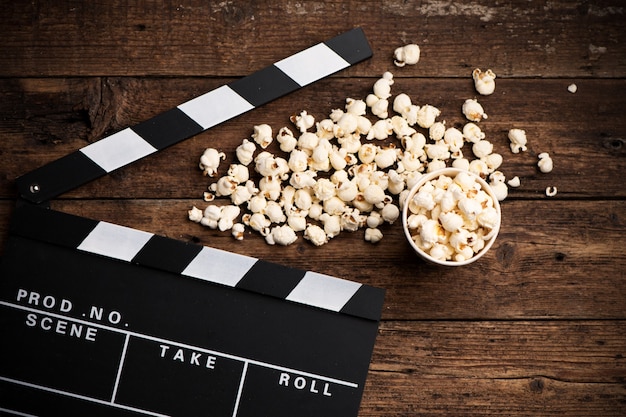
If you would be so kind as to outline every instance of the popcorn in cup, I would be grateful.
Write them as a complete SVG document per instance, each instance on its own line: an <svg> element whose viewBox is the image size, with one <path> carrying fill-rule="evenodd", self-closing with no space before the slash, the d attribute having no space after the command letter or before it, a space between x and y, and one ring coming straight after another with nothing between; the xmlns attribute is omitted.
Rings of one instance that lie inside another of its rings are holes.
<svg viewBox="0 0 626 417"><path fill-rule="evenodd" d="M431 263L448 266L460 266L474 262L484 255L493 244L499 231L501 220L501 210L499 202L489 184L477 175L465 170L453 168L444 168L423 175L408 194L403 206L402 217L404 233L413 249L423 258Z"/></svg>

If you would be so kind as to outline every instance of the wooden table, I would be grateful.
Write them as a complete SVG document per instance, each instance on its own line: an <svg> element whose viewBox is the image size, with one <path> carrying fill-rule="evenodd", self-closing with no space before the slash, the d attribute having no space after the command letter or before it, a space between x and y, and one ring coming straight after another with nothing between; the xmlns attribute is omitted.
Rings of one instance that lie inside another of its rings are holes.
<svg viewBox="0 0 626 417"><path fill-rule="evenodd" d="M507 2L390 1L190 1L163 5L153 2L3 1L0 10L0 174L0 251L17 197L13 182L16 177L125 127L130 126L307 47L357 26L364 28L375 57L61 196L50 203L55 209L372 285L388 291L359 416L492 415L624 415L626 410L626 190L623 179L626 171L626 9L620 1L545 2L516 0ZM376 245L363 241L363 231L341 234L320 248L300 237L293 246L268 246L260 235L251 232L239 243L228 233L201 227L187 219L188 208L207 205L201 197L210 181L197 168L203 149L213 146L227 154L222 167L233 161L235 147L252 134L253 125L290 126L289 116L305 109L319 120L344 104L347 97L364 98L384 71L394 73L393 94L408 93L416 104L437 105L447 126L463 126L462 102L477 97L490 117L480 124L504 160L500 169L509 178L520 176L521 184L502 203L502 229L494 246L486 256L470 266L451 268L428 265L411 252L399 223L382 226L383 240ZM408 43L419 43L422 53L418 65L396 68L391 57L395 48ZM471 79L471 71L477 67L497 73L495 94L478 97ZM511 154L506 132L513 127L527 130L528 151ZM550 152L555 169L546 175L537 169L538 153ZM545 187L557 187L558 195L547 198ZM577 84L577 93L568 92L569 84Z"/></svg>

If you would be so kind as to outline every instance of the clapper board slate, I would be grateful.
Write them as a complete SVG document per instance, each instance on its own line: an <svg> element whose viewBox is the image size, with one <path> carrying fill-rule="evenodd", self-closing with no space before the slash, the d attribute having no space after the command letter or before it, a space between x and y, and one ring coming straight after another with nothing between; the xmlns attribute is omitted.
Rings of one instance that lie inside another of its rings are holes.
<svg viewBox="0 0 626 417"><path fill-rule="evenodd" d="M132 128L125 129L17 179L17 187L24 200L15 208L0 268L0 415L37 416L91 416L348 417L357 415L379 323L384 290L310 271L304 271L225 251L160 236L127 227L52 210L46 201L78 186L371 56L371 51L362 31L357 28L192 100Z"/></svg>

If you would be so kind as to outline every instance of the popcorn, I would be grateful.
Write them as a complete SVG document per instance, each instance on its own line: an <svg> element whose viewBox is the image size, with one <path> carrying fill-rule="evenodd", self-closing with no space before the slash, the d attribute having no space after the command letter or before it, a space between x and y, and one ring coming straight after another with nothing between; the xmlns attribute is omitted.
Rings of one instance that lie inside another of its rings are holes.
<svg viewBox="0 0 626 417"><path fill-rule="evenodd" d="M381 78L374 83L373 90L374 95L380 99L388 99L391 95L391 86L394 83L393 78L393 74L390 72L385 72Z"/></svg>
<svg viewBox="0 0 626 417"><path fill-rule="evenodd" d="M335 132L334 134L335 126L334 121L330 119L325 119L316 123L316 135L321 138L331 139L335 137ZM284 152L290 152L289 150Z"/></svg>
<svg viewBox="0 0 626 417"><path fill-rule="evenodd" d="M389 114L388 111L389 103L387 99L376 98L375 100L369 100L370 105L372 113L376 116L381 119L387 119Z"/></svg>
<svg viewBox="0 0 626 417"><path fill-rule="evenodd" d="M393 127L390 119L384 119L376 122L368 133L366 137L369 140L373 139L382 140L387 139L391 135L393 131Z"/></svg>
<svg viewBox="0 0 626 417"><path fill-rule="evenodd" d="M379 185L375 184L371 184L366 187L363 193L364 198L369 204L376 205L382 202L385 198L385 194L383 189Z"/></svg>
<svg viewBox="0 0 626 417"><path fill-rule="evenodd" d="M295 193L294 198L294 202L295 206L301 209L306 210L310 209L313 203L311 194L308 190L304 189L298 189Z"/></svg>
<svg viewBox="0 0 626 417"><path fill-rule="evenodd" d="M297 236L295 232L292 228L287 225L283 225L281 226L277 226L272 228L270 233L265 237L266 242L271 245L277 244L285 246L289 245L293 243L297 240Z"/></svg>
<svg viewBox="0 0 626 417"><path fill-rule="evenodd" d="M304 150L294 149L291 153L288 161L288 165L292 172L305 172L308 168L308 160L309 156Z"/></svg>
<svg viewBox="0 0 626 417"><path fill-rule="evenodd" d="M305 230L307 222L305 216L301 215L290 215L287 219L287 224L291 227L294 232L300 232Z"/></svg>
<svg viewBox="0 0 626 417"><path fill-rule="evenodd" d="M364 239L367 241L373 243L377 243L382 240L383 236L382 232L377 228L368 228L365 230Z"/></svg>
<svg viewBox="0 0 626 417"><path fill-rule="evenodd" d="M378 152L379 147L373 144L365 143L358 151L358 157L361 162L367 164L373 162L377 152Z"/></svg>
<svg viewBox="0 0 626 417"><path fill-rule="evenodd" d="M364 100L359 100L351 98L347 98L345 108L346 108L346 112L357 116L362 116L366 114L367 107Z"/></svg>
<svg viewBox="0 0 626 417"><path fill-rule="evenodd" d="M347 202L353 201L356 197L359 191L356 182L352 181L343 181L338 187L336 193L337 197L341 199L342 201Z"/></svg>
<svg viewBox="0 0 626 417"><path fill-rule="evenodd" d="M318 203L312 203L309 209L308 210L309 217L314 220L319 220L320 216L322 215L324 210L322 205Z"/></svg>
<svg viewBox="0 0 626 417"><path fill-rule="evenodd" d="M495 80L496 76L490 68L483 73L478 67L472 73L473 78L476 91L482 95L488 95L492 94L495 90Z"/></svg>
<svg viewBox="0 0 626 417"><path fill-rule="evenodd" d="M446 130L445 126L445 122L435 122L430 126L429 131L429 138L436 142L443 139Z"/></svg>
<svg viewBox="0 0 626 417"><path fill-rule="evenodd" d="M477 217L478 224L488 229L494 230L497 226L499 221L499 217L497 212L494 207L488 207L481 211Z"/></svg>
<svg viewBox="0 0 626 417"><path fill-rule="evenodd" d="M267 124L262 124L260 125L254 126L254 132L252 135L252 137L256 143L264 149L268 147L273 140L271 127Z"/></svg>
<svg viewBox="0 0 626 417"><path fill-rule="evenodd" d="M236 156L240 163L247 166L253 161L253 155L256 149L256 145L245 138L242 143L236 149Z"/></svg>
<svg viewBox="0 0 626 417"><path fill-rule="evenodd" d="M408 201L406 224L408 232L416 246L436 260L443 261L462 261L470 259L485 247L485 242L490 239L499 227L500 217L496 204L490 195L486 193L475 177L461 170L453 178L443 174L424 183Z"/></svg>
<svg viewBox="0 0 626 417"><path fill-rule="evenodd" d="M541 172L546 173L548 173L552 171L553 167L553 162L549 154L545 152L538 154L539 161L538 162L538 166Z"/></svg>
<svg viewBox="0 0 626 417"><path fill-rule="evenodd" d="M330 165L335 171L339 171L344 169L349 163L353 161L352 157L347 155L349 154L343 149L338 148L334 145L328 157Z"/></svg>
<svg viewBox="0 0 626 417"><path fill-rule="evenodd" d="M276 138L279 143L280 143L280 147L281 151L288 153L293 151L297 144L297 140L290 129L286 127L280 129Z"/></svg>
<svg viewBox="0 0 626 417"><path fill-rule="evenodd" d="M425 149L426 153L429 158L435 160L444 160L450 158L450 154L448 146L444 144L426 144Z"/></svg>
<svg viewBox="0 0 626 417"><path fill-rule="evenodd" d="M247 202L251 199L253 195L252 191L250 187L238 185L235 189L231 195L231 201L234 205L238 206L243 204Z"/></svg>
<svg viewBox="0 0 626 417"><path fill-rule="evenodd" d="M546 196L551 197L553 197L557 195L557 187L551 186L550 186L546 188L545 192Z"/></svg>
<svg viewBox="0 0 626 417"><path fill-rule="evenodd" d="M231 164L228 171L227 175L234 179L238 184L245 183L249 178L249 171L246 165L238 164Z"/></svg>
<svg viewBox="0 0 626 417"><path fill-rule="evenodd" d="M421 107L417 110L416 119L417 124L421 127L427 129L431 127L435 123L436 119L441 113L439 109L431 105L426 104L426 105Z"/></svg>
<svg viewBox="0 0 626 417"><path fill-rule="evenodd" d="M312 187L316 182L315 178L318 174L316 172L309 170L302 172L296 172L292 173L289 182L290 185L297 189L303 189L308 187Z"/></svg>
<svg viewBox="0 0 626 417"><path fill-rule="evenodd" d="M465 171L469 171L470 165L470 161L464 158L458 158L460 159L455 159L452 163L452 167L460 169Z"/></svg>
<svg viewBox="0 0 626 417"><path fill-rule="evenodd" d="M324 178L321 178L313 185L312 190L316 198L321 201L325 201L335 196L336 194L336 188L334 183L328 179Z"/></svg>
<svg viewBox="0 0 626 417"><path fill-rule="evenodd" d="M252 212L253 213L262 213L267 205L267 201L265 197L262 195L258 195L254 196L248 201L247 206L248 210Z"/></svg>
<svg viewBox="0 0 626 417"><path fill-rule="evenodd" d="M262 213L255 213L251 215L248 214L243 216L242 219L244 224L250 226L254 230L258 232L263 236L267 236L270 232L270 228L271 224L270 220L265 217Z"/></svg>
<svg viewBox="0 0 626 417"><path fill-rule="evenodd" d="M482 178L486 178L490 171L489 167L485 161L480 159L476 159L469 162L469 166L468 171Z"/></svg>
<svg viewBox="0 0 626 417"><path fill-rule="evenodd" d="M395 205L391 203L389 203L384 206L381 211L381 218L386 222L390 224L392 224L396 221L400 214L399 208Z"/></svg>
<svg viewBox="0 0 626 417"><path fill-rule="evenodd" d="M240 212L240 207L233 205L229 205L221 207L220 216L218 222L218 228L220 231L231 230L234 225L234 220L239 216Z"/></svg>
<svg viewBox="0 0 626 417"><path fill-rule="evenodd" d="M367 219L367 217L361 214L359 210L355 208L356 209L347 209L341 216L341 224L342 230L350 232L355 232L360 228L365 226Z"/></svg>
<svg viewBox="0 0 626 417"><path fill-rule="evenodd" d="M490 185L498 201L503 201L508 195L508 188L505 182L497 182L495 183L490 183Z"/></svg>
<svg viewBox="0 0 626 417"><path fill-rule="evenodd" d="M188 212L188 216L189 220L193 222L198 223L200 222L203 216L203 210L200 209L194 206Z"/></svg>
<svg viewBox="0 0 626 417"><path fill-rule="evenodd" d="M517 176L516 176L512 178L506 183L511 187L516 188L520 186L521 184L520 178Z"/></svg>
<svg viewBox="0 0 626 417"><path fill-rule="evenodd" d="M210 190L214 192L216 196L230 196L234 192L237 187L238 183L233 177L227 176L219 178L219 180L211 186Z"/></svg>
<svg viewBox="0 0 626 417"><path fill-rule="evenodd" d="M312 224L307 226L304 232L304 238L308 240L316 246L320 246L328 242L328 238L324 230L319 226Z"/></svg>
<svg viewBox="0 0 626 417"><path fill-rule="evenodd" d="M374 157L374 161L379 169L384 169L388 168L396 162L398 157L398 150L394 148L387 148L379 150Z"/></svg>
<svg viewBox="0 0 626 417"><path fill-rule="evenodd" d="M420 55L420 47L416 44L408 44L394 49L394 64L399 67L402 67L406 65L415 65L419 61Z"/></svg>
<svg viewBox="0 0 626 417"><path fill-rule="evenodd" d="M492 153L493 149L493 144L486 140L481 140L475 143L474 143L472 147L472 151L477 158L483 158Z"/></svg>
<svg viewBox="0 0 626 417"><path fill-rule="evenodd" d="M411 127L406 119L398 115L394 115L396 116L391 117L391 123L394 134L395 133L396 137L401 138L406 136L410 136L416 133L415 129Z"/></svg>
<svg viewBox="0 0 626 417"><path fill-rule="evenodd" d="M335 137L342 137L347 136L353 134L357 130L358 124L358 117L352 113L348 112L343 114L333 127L333 132Z"/></svg>
<svg viewBox="0 0 626 417"><path fill-rule="evenodd" d="M508 181L499 169L504 161L477 123L488 117L476 99L465 100L461 109L468 122L447 127L445 120L438 120L442 110L430 104L418 105L405 92L392 96L393 73L386 71L374 84L364 99L346 98L343 108L335 108L318 121L304 109L288 118L296 128L281 127L274 138L269 124L255 124L251 137L242 141L235 151L237 159L223 176L212 180L203 197L207 203L223 196L231 207L222 212L221 206L211 204L203 210L193 206L187 213L189 220L214 229L231 230L234 239L241 240L247 227L261 234L269 245L291 245L301 233L312 245L323 245L343 231L353 232L365 227L364 239L375 244L382 239L381 224L394 223L405 208L411 211L406 221L413 232L413 239L437 259L468 260L483 248L490 233L499 226L499 216L493 204L507 197L509 187L519 186L518 176ZM427 173L450 166L464 171L453 178L443 176L429 183L409 199L409 190ZM213 178L226 155L209 147L201 157L200 167L208 177ZM477 92L484 95L493 93L495 74L490 70L475 69L472 75ZM395 65L402 66L417 63L420 51L418 45L407 45L394 51ZM526 133L520 129L511 129L508 134L513 154L526 150ZM472 173L489 180L495 196L491 197L482 190ZM547 172L552 169L552 161L547 153L539 154L538 169ZM233 216L235 209L246 209L239 222ZM466 142L471 144L471 150L463 149ZM277 148L284 154L275 154Z"/></svg>
<svg viewBox="0 0 626 417"><path fill-rule="evenodd" d="M301 133L305 132L315 124L315 120L313 116L309 115L306 111L302 111L299 115L292 115L290 119L294 123Z"/></svg>
<svg viewBox="0 0 626 417"><path fill-rule="evenodd" d="M484 133L479 126L474 123L470 122L465 124L463 128L463 134L464 138L470 142L475 143L485 138L485 134Z"/></svg>
<svg viewBox="0 0 626 417"><path fill-rule="evenodd" d="M311 154L316 147L319 143L320 139L315 133L309 132L303 132L299 137L297 143L298 148L307 152L307 154Z"/></svg>
<svg viewBox="0 0 626 417"><path fill-rule="evenodd" d="M464 219L461 215L451 211L443 212L438 216L441 224L446 231L451 232L456 232L462 227L464 223Z"/></svg>
<svg viewBox="0 0 626 417"><path fill-rule="evenodd" d="M384 220L381 214L377 211L373 211L367 216L366 220L366 224L368 228L376 228L384 223Z"/></svg>
<svg viewBox="0 0 626 417"><path fill-rule="evenodd" d="M426 249L430 249L436 243L441 239L445 239L445 232L444 230L437 220L429 219L423 222L420 228L418 237L420 241L419 245Z"/></svg>
<svg viewBox="0 0 626 417"><path fill-rule="evenodd" d="M404 190L406 185L404 176L398 173L398 171L392 169L389 170L387 175L388 177L388 186L387 191L394 195L398 195Z"/></svg>
<svg viewBox="0 0 626 417"><path fill-rule="evenodd" d="M268 201L265 207L262 212L269 220L272 224L273 223L277 224L286 222L286 217L281 206L275 201Z"/></svg>
<svg viewBox="0 0 626 417"><path fill-rule="evenodd" d="M461 131L454 127L450 127L445 130L443 138L444 143L448 146L451 152L458 152L464 145L464 137Z"/></svg>
<svg viewBox="0 0 626 417"><path fill-rule="evenodd" d="M338 235L341 231L341 219L340 215L336 214L330 214L326 212L321 215L319 220L323 223L323 229L326 234L327 238L330 239Z"/></svg>
<svg viewBox="0 0 626 417"><path fill-rule="evenodd" d="M213 177L217 173L220 161L221 160L225 159L225 154L213 148L207 148L203 153L200 159L199 167L203 172L206 176Z"/></svg>
<svg viewBox="0 0 626 417"><path fill-rule="evenodd" d="M232 236L237 240L242 240L244 239L245 225L241 223L235 223L232 228L231 231Z"/></svg>
<svg viewBox="0 0 626 417"><path fill-rule="evenodd" d="M503 156L497 153L491 153L482 158L482 159L485 163L490 171L494 171L498 169L501 165L503 162Z"/></svg>
<svg viewBox="0 0 626 417"><path fill-rule="evenodd" d="M521 151L526 151L527 149L526 145L527 141L526 132L521 129L510 129L508 133L508 137L510 141L510 148L513 153L518 153Z"/></svg>
<svg viewBox="0 0 626 417"><path fill-rule="evenodd" d="M417 113L419 109L419 106L412 104L410 97L404 93L399 93L395 98L393 102L393 110L406 120L409 125L412 126L416 124L417 120Z"/></svg>
<svg viewBox="0 0 626 417"><path fill-rule="evenodd" d="M259 182L259 193L269 200L274 200L278 199L281 193L281 181L279 177L273 176L264 176Z"/></svg>
<svg viewBox="0 0 626 417"><path fill-rule="evenodd" d="M464 103L462 107L462 111L465 116L469 120L473 122L478 122L488 117L483 108L481 104L475 99L467 99Z"/></svg>

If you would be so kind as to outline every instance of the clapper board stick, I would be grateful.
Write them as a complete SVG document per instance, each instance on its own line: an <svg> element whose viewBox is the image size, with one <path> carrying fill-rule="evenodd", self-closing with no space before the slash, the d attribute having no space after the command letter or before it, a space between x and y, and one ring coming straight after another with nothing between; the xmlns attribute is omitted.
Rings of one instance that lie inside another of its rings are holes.
<svg viewBox="0 0 626 417"><path fill-rule="evenodd" d="M384 290L327 275L295 269L204 246L163 237L135 229L48 209L43 203L63 193L371 56L371 51L362 30L357 28L278 62L251 75L204 94L136 126L127 128L18 178L17 187L24 200L15 208L4 255L0 261L0 414L43 417L60 415L118 416L307 417L357 417L383 304Z"/></svg>
<svg viewBox="0 0 626 417"><path fill-rule="evenodd" d="M362 29L356 28L329 40L318 44L277 62L250 75L201 95L135 126L126 128L26 174L16 180L18 191L24 199L37 203L43 202L149 155L157 152L228 120L366 59L373 55Z"/></svg>

